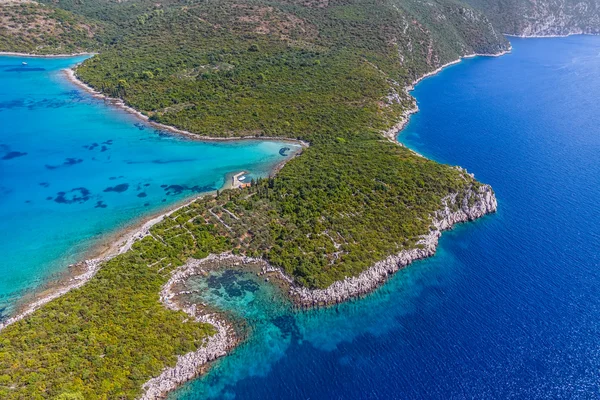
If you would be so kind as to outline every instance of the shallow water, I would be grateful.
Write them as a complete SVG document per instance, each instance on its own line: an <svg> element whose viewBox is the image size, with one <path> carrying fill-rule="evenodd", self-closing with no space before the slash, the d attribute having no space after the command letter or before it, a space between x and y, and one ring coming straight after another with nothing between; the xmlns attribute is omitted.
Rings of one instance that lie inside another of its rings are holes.
<svg viewBox="0 0 600 400"><path fill-rule="evenodd" d="M227 398L244 399L358 399L425 398L429 399L596 398L600 396L600 213L597 205L600 189L600 37L575 37L546 39L512 39L514 53L498 58L471 58L419 83L414 93L421 109L402 133L401 142L437 161L464 166L480 180L494 186L499 202L499 213L459 227L443 235L437 255L401 271L369 297L324 310L293 312L272 291L276 289L250 274L227 277L228 281L255 279L256 285L241 285L248 290L200 292L198 298L247 318L252 331L248 341L214 364L209 373L170 396L179 399Z"/></svg>
<svg viewBox="0 0 600 400"><path fill-rule="evenodd" d="M94 98L66 80L61 70L86 58L28 58L0 56L0 238L0 274L0 307L3 316L10 314L13 305L24 293L65 269L68 264L80 260L91 247L112 233L137 220L173 205L188 197L222 187L227 173L249 170L248 178L267 175L275 165L285 159L278 153L283 146L299 149L297 145L279 142L248 141L232 143L216 143L192 141L161 132L131 115Z"/></svg>

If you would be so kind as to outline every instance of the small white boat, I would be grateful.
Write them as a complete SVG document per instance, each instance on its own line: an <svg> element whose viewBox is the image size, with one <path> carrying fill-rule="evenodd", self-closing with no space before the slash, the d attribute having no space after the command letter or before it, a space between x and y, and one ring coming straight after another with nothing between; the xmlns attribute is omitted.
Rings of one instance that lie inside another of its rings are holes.
<svg viewBox="0 0 600 400"><path fill-rule="evenodd" d="M242 181L246 179L246 177L244 176L242 176L237 179L240 181Z"/></svg>
<svg viewBox="0 0 600 400"><path fill-rule="evenodd" d="M22 64L23 66L28 65L27 62L22 62Z"/></svg>

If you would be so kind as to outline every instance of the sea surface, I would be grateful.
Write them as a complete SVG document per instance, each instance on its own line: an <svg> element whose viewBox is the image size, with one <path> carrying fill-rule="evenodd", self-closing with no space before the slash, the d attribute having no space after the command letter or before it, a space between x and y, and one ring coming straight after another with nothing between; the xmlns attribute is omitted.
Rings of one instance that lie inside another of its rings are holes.
<svg viewBox="0 0 600 400"><path fill-rule="evenodd" d="M0 317L5 317L14 311L15 302L28 292L64 271L69 264L81 260L93 247L124 227L176 204L192 196L222 188L228 173L248 170L247 179L267 175L276 164L286 159L278 153L283 146L298 150L298 145L270 141L249 141L224 143L191 141L157 130L124 111L96 99L67 80L62 70L83 61L86 57L54 58L29 58L0 56L0 255Z"/></svg>
<svg viewBox="0 0 600 400"><path fill-rule="evenodd" d="M499 203L498 213L443 234L437 255L400 271L381 288L365 298L328 309L305 312L293 312L276 288L249 273L230 271L213 273L209 280L196 278L189 283L198 290L196 297L247 321L250 332L248 340L226 357L219 359L205 376L184 386L170 397L183 400L211 398L248 399L600 399L600 37L576 36L550 39L512 39L513 53L502 57L467 59L420 83L414 90L420 109L398 140L434 160L464 167L495 189Z"/></svg>

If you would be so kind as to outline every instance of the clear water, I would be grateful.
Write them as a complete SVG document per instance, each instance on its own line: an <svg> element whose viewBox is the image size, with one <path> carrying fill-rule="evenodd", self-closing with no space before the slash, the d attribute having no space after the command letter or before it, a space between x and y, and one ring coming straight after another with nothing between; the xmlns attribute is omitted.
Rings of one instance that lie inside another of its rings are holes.
<svg viewBox="0 0 600 400"><path fill-rule="evenodd" d="M250 141L231 143L212 143L187 140L158 131L127 113L92 97L66 80L61 70L83 60L84 57L47 59L0 56L0 255L0 306L3 315L9 314L13 305L24 293L65 269L68 264L80 260L91 247L110 234L142 217L150 215L175 204L197 193L211 191L222 187L227 173L245 170L250 172L248 177L267 175L273 166L285 158L278 154L282 146L298 148L287 143Z"/></svg>
<svg viewBox="0 0 600 400"><path fill-rule="evenodd" d="M246 317L252 329L249 340L217 363L206 375L171 395L179 399L227 398L244 399L410 399L600 398L600 215L598 204L600 193L600 37L577 37L544 39L512 39L514 53L500 58L478 58L466 60L419 84L414 92L421 109L401 135L401 142L438 161L465 166L481 180L493 185L499 201L499 213L444 233L436 256L415 264L395 275L390 281L369 297L333 308L308 312L292 312L268 294L270 285L258 280L259 289L247 284L229 294L217 291L199 293L199 298ZM248 274L235 279L257 279Z"/></svg>

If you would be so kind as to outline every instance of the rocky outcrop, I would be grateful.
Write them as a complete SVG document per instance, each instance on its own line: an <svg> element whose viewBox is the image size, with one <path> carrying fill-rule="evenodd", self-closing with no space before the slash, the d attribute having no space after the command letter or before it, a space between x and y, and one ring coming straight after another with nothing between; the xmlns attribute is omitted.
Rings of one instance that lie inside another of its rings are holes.
<svg viewBox="0 0 600 400"><path fill-rule="evenodd" d="M226 355L228 350L234 347L237 341L233 328L224 320L215 314L205 313L198 308L195 303L188 306L181 306L174 300L175 296L182 293L176 293L173 289L176 284L183 282L191 276L202 272L202 263L209 261L230 261L237 262L238 257L228 254L212 255L202 260L192 260L183 266L174 271L170 279L163 287L160 294L160 300L167 308L176 311L181 310L193 317L195 321L212 324L216 330L215 334L207 339L203 346L197 351L178 356L176 364L172 367L165 368L160 375L148 381L142 386L143 394L139 399L144 400L164 399L167 393L175 389L182 384L194 378L199 375L203 366L219 357Z"/></svg>
<svg viewBox="0 0 600 400"><path fill-rule="evenodd" d="M466 0L469 4L485 13L496 27L506 34L527 37L565 36L575 34L600 34L600 3L596 0L480 0Z"/></svg>
<svg viewBox="0 0 600 400"><path fill-rule="evenodd" d="M497 210L497 201L490 185L482 185L477 188L473 187L461 194L457 193L445 197L442 201L442 207L432 218L434 228L420 239L416 248L405 250L376 263L371 267L356 277L351 277L334 283L326 289L320 289L312 290L304 287L292 286L290 290L290 295L295 303L303 307L311 307L339 303L370 292L387 280L390 275L414 261L428 257L435 254L439 238L443 230L450 229L455 224L476 219Z"/></svg>
<svg viewBox="0 0 600 400"><path fill-rule="evenodd" d="M299 285L279 268L271 265L262 259L232 255L228 253L217 255L212 255L200 260L191 260L186 264L173 273L172 277L164 287L161 293L161 300L168 308L176 310L182 309L172 299L176 295L171 288L176 284L184 282L191 276L206 273L204 267L210 264L212 268L253 264L261 268L262 273L276 273L282 281L289 285L289 296L298 306L308 308L340 303L355 297L369 293L385 282L389 276L416 260L429 257L435 254L439 238L444 230L450 229L456 224L477 219L487 214L495 212L497 208L497 201L492 188L488 185L473 184L466 191L451 194L443 198L441 208L432 215L432 228L429 233L421 237L415 248L404 250L376 263L371 267L355 277L350 277L334 283L326 289L309 289ZM183 310L192 316L196 314L195 305ZM464 174L468 172L459 168Z"/></svg>
<svg viewBox="0 0 600 400"><path fill-rule="evenodd" d="M216 334L208 338L204 346L197 351L178 356L176 365L173 367L165 368L161 374L145 383L143 387L144 394L139 398L142 400L152 400L165 398L167 393L175 389L182 384L192 379L200 374L202 366L219 357L226 355L228 349L232 348L236 344L231 333L231 329L227 324L215 317L208 315L195 318L198 321L213 324L217 331Z"/></svg>

